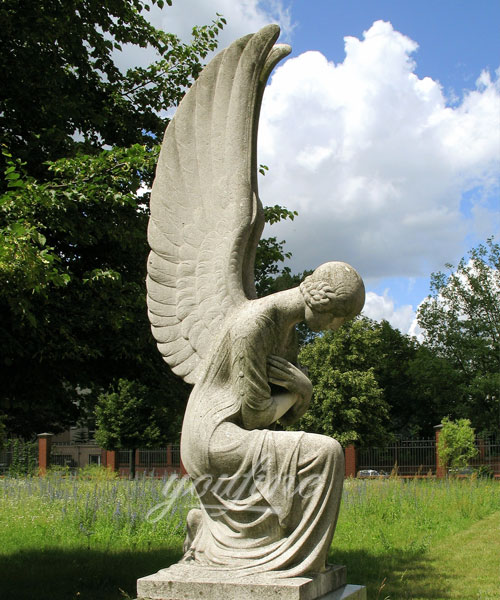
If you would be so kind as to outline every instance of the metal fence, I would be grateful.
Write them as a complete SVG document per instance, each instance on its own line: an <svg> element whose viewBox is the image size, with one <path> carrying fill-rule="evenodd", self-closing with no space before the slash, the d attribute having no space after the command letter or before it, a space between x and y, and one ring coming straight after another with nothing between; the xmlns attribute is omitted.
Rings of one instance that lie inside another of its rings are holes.
<svg viewBox="0 0 500 600"><path fill-rule="evenodd" d="M389 474L393 472L403 476L410 476L435 474L436 470L436 444L435 439L415 439L413 440L401 440L389 445L385 447L375 447L362 449L358 450L357 457L357 466L358 470L371 469Z"/></svg>
<svg viewBox="0 0 500 600"><path fill-rule="evenodd" d="M136 467L140 469L150 470L168 468L180 468L180 445L169 445L165 447L153 449L141 448L136 451ZM117 460L119 468L125 468L129 467L130 461L130 450L122 449L117 452Z"/></svg>
<svg viewBox="0 0 500 600"><path fill-rule="evenodd" d="M357 450L357 470L363 470L372 469L379 472L384 472L388 474L394 473L402 476L435 475L437 467L436 460L437 455L436 448L436 439L420 439L400 440L385 447L371 447ZM468 461L470 468L476 470L480 469L486 474L500 476L500 437L494 438L476 438L476 446L479 452L475 458Z"/></svg>
<svg viewBox="0 0 500 600"><path fill-rule="evenodd" d="M489 473L495 475L500 475L500 437L494 437L486 439L476 438L476 445L479 453L475 458L469 461L470 466L477 469L482 468L485 473Z"/></svg>
<svg viewBox="0 0 500 600"><path fill-rule="evenodd" d="M423 439L400 440L385 447L374 447L355 450L355 460L357 471L372 469L379 472L394 473L403 476L421 476L441 474L437 472L437 456L436 439ZM73 470L89 464L101 464L109 466L107 454L103 449L94 444L80 444L54 443L51 449L50 464L64 466ZM180 445L168 445L161 448L152 449L144 448L138 449L134 457L136 472L162 476L166 473L181 472ZM19 474L36 472L38 452L37 443L10 439L0 452L0 474ZM470 468L484 475L500 477L500 437L487 439L477 438L476 443L478 450L477 457L469 461ZM116 452L116 462L112 463L124 477L128 473L131 455L130 450L124 449Z"/></svg>

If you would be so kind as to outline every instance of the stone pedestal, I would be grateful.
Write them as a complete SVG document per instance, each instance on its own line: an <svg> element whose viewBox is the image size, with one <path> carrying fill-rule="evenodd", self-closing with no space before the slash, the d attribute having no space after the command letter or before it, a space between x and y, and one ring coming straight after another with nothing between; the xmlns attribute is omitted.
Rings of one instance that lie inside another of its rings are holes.
<svg viewBox="0 0 500 600"><path fill-rule="evenodd" d="M366 600L366 588L360 586L346 585L346 568L342 566L332 566L323 573L308 576L292 578L275 578L271 573L242 577L237 575L235 571L204 569L197 566L176 564L155 574L139 579L137 583L138 600L321 600Z"/></svg>

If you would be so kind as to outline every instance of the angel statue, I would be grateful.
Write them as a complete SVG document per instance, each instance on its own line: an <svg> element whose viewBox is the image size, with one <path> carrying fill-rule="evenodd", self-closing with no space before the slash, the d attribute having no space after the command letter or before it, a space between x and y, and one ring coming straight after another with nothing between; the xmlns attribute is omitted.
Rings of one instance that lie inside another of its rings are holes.
<svg viewBox="0 0 500 600"><path fill-rule="evenodd" d="M190 511L183 563L210 569L238 570L239 575L271 573L278 577L292 577L324 571L338 513L344 474L343 452L337 440L321 435L275 429L275 424L291 425L307 411L312 394L312 383L298 367L295 325L304 320L313 331L337 328L360 312L364 303L364 284L355 270L343 262L324 263L298 287L257 299L254 284L255 251L264 225L263 209L258 195L256 145L259 113L264 88L271 70L291 49L285 45L275 45L280 27L273 24L234 42L209 63L182 101L165 134L151 196L151 215L148 234L151 251L148 261L148 313L159 350L174 372L194 386L185 411L181 441L181 458L200 499L200 508Z"/></svg>

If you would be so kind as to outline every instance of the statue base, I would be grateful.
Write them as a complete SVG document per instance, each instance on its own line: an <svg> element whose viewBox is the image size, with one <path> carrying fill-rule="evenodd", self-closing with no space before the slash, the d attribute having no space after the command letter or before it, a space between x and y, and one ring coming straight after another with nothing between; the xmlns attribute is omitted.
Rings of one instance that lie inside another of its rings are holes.
<svg viewBox="0 0 500 600"><path fill-rule="evenodd" d="M330 566L325 572L302 577L286 578L273 578L271 573L240 577L235 571L208 569L192 565L176 564L153 575L140 578L137 583L138 600L321 600L366 600L366 587L360 586L346 585L346 568L342 566Z"/></svg>

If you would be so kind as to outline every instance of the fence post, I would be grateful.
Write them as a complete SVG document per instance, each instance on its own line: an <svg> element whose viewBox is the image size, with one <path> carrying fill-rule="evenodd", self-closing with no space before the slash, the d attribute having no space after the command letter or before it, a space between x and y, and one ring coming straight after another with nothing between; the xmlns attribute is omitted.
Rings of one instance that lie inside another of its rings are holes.
<svg viewBox="0 0 500 600"><path fill-rule="evenodd" d="M51 443L53 435L52 433L42 433L38 435L38 458L39 472L42 476L46 473L47 469L50 465L50 459Z"/></svg>
<svg viewBox="0 0 500 600"><path fill-rule="evenodd" d="M118 462L117 451L112 450L112 451L107 450L106 453L106 467L112 471L116 471L117 470Z"/></svg>
<svg viewBox="0 0 500 600"><path fill-rule="evenodd" d="M345 449L345 477L356 477L356 449L354 445L350 443Z"/></svg>
<svg viewBox="0 0 500 600"><path fill-rule="evenodd" d="M446 473L444 468L440 465L439 448L439 439L442 427L442 423L438 425L434 426L435 432L435 450L436 472L436 477L441 478L445 477Z"/></svg>

